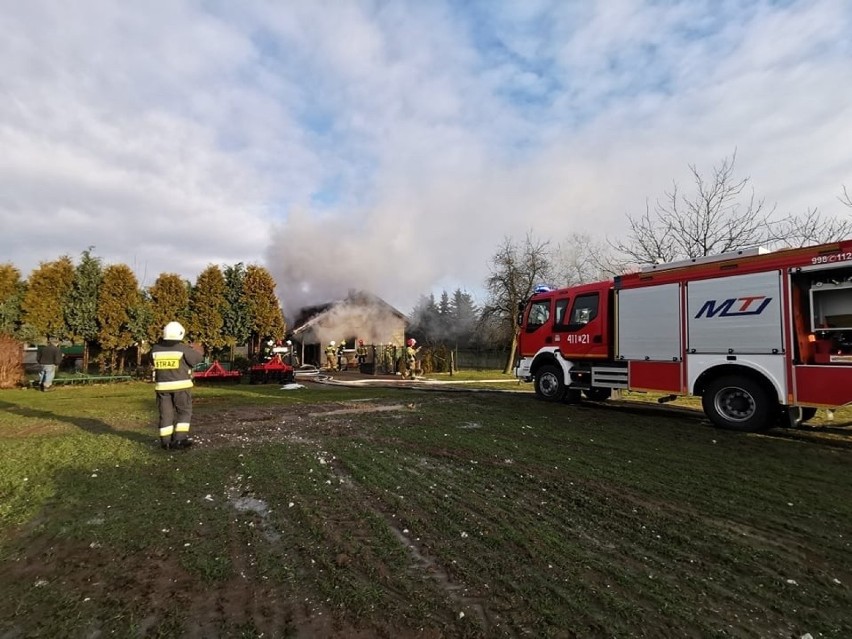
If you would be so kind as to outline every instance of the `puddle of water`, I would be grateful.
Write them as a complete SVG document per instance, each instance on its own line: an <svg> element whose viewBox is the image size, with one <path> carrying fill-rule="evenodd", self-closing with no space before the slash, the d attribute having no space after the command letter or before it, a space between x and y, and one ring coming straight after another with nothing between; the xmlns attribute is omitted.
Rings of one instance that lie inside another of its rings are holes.
<svg viewBox="0 0 852 639"><path fill-rule="evenodd" d="M268 505L262 500L245 496L246 497L233 498L229 500L232 506L239 512L244 513L248 512L256 514L261 517L260 529L265 538L271 542L276 542L280 540L280 535L269 522L267 518L269 511Z"/></svg>
<svg viewBox="0 0 852 639"><path fill-rule="evenodd" d="M235 509L241 512L253 512L261 516L265 516L268 512L268 506L264 501L250 497L241 497L231 500L231 502Z"/></svg>

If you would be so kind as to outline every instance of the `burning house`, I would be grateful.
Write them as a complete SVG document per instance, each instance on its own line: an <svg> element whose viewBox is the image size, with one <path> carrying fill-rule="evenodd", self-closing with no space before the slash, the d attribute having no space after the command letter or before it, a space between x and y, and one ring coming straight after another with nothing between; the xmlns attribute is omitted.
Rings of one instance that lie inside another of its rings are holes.
<svg viewBox="0 0 852 639"><path fill-rule="evenodd" d="M301 363L319 365L323 360L324 347L332 340L338 343L345 341L347 350L353 353L358 340L362 340L367 345L391 345L402 346L405 336L406 316L379 297L363 291L352 291L343 300L301 309L294 323L291 338L300 355Z"/></svg>

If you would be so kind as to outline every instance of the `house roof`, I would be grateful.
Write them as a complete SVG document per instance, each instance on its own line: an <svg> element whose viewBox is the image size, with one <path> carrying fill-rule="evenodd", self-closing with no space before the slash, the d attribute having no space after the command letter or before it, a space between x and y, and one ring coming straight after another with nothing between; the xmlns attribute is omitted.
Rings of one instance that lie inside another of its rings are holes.
<svg viewBox="0 0 852 639"><path fill-rule="evenodd" d="M402 313L379 297L366 291L350 291L346 298L333 302L302 308L294 322L293 335L297 335L308 330L326 314L332 309L344 305L379 307L407 322L407 317Z"/></svg>

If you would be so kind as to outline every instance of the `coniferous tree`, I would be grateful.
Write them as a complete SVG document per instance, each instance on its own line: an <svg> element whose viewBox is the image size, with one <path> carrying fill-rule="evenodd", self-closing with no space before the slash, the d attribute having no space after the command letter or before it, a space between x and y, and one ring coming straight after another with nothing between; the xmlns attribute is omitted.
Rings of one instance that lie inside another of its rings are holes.
<svg viewBox="0 0 852 639"><path fill-rule="evenodd" d="M478 322L479 311L475 304L471 295L457 288L454 292L451 303L451 310L452 324L454 328L454 335L458 345L463 346L468 346L474 342L476 337L476 330Z"/></svg>
<svg viewBox="0 0 852 639"><path fill-rule="evenodd" d="M64 316L65 301L70 292L74 277L74 266L69 256L63 256L53 262L43 262L30 275L21 306L23 323L30 328L32 333L40 339L49 336L65 339L69 332Z"/></svg>
<svg viewBox="0 0 852 639"><path fill-rule="evenodd" d="M443 289L438 306L438 340L445 343L451 340L455 332L452 320L452 310L449 296L446 290Z"/></svg>
<svg viewBox="0 0 852 639"><path fill-rule="evenodd" d="M261 340L268 338L283 339L286 329L282 312L277 298L275 294L275 282L271 275L266 268L255 265L249 265L246 270L242 299L247 304L250 330L249 354L254 355L259 351Z"/></svg>
<svg viewBox="0 0 852 639"><path fill-rule="evenodd" d="M141 359L142 355L150 350L151 343L149 340L149 334L152 329L152 324L153 314L150 296L147 291L140 291L136 303L128 309L128 313L129 319L128 326L134 345L136 345L136 362L137 368L141 363Z"/></svg>
<svg viewBox="0 0 852 639"><path fill-rule="evenodd" d="M0 334L6 334L12 336L17 335L21 320L21 305L25 290L25 285L21 278L20 271L9 263L0 264Z"/></svg>
<svg viewBox="0 0 852 639"><path fill-rule="evenodd" d="M415 336L423 344L429 344L434 343L439 339L440 327L440 312L435 300L434 294L420 296L418 303L410 313L411 320L408 332Z"/></svg>
<svg viewBox="0 0 852 639"><path fill-rule="evenodd" d="M125 351L135 342L131 327L133 309L139 304L138 282L132 271L126 264L108 265L104 270L98 298L98 339L102 348L100 360L102 372L107 364L114 370L119 364L119 371L123 371Z"/></svg>
<svg viewBox="0 0 852 639"><path fill-rule="evenodd" d="M226 304L225 294L226 290L225 278L218 266L210 265L199 276L192 290L190 298L190 318L188 330L191 339L202 344L205 356L209 356L214 349L218 349L224 346L226 342L223 333L223 310Z"/></svg>
<svg viewBox="0 0 852 639"><path fill-rule="evenodd" d="M181 322L186 329L188 322L189 300L189 284L178 275L171 273L161 273L149 290L151 306L151 321L148 332L148 340L152 343L159 341L161 331L166 324L172 321Z"/></svg>
<svg viewBox="0 0 852 639"><path fill-rule="evenodd" d="M243 263L238 263L232 266L226 266L224 270L225 288L224 294L225 304L223 311L223 331L226 343L230 348L232 362L234 358L234 347L247 343L251 333L249 318L249 309L243 295L246 272Z"/></svg>
<svg viewBox="0 0 852 639"><path fill-rule="evenodd" d="M66 300L65 311L65 319L68 326L70 340L83 343L82 371L88 371L90 352L90 346L97 338L98 332L97 309L99 288L103 277L103 271L100 259L92 256L92 247L82 252L81 259L75 270L70 292Z"/></svg>

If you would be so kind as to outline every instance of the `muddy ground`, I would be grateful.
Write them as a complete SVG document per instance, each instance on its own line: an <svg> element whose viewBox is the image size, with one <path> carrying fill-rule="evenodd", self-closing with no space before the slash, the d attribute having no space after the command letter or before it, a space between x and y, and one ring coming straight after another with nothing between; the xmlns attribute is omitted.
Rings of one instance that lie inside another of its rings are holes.
<svg viewBox="0 0 852 639"><path fill-rule="evenodd" d="M309 547L295 560L287 549L289 532L281 529L278 510L294 505L267 502L251 474L241 466L224 469L224 492L205 495L210 507L226 507L230 514L224 530L200 521L192 542L202 545L206 540L227 538L227 572L198 560L212 575L206 580L179 558L181 540L159 549L142 548L116 556L106 545L47 526L45 519L55 517L75 527L74 500L53 504L15 534L23 544L0 565L0 592L14 592L16 583L33 584L21 603L0 604L0 612L9 616L0 627L0 639L36 636L130 636L354 638L531 637L612 636L606 625L575 631L569 619L561 629L551 623L542 635L534 619L525 624L520 614L507 623L512 605L504 599L495 601L484 591L469 591L454 566L444 564L427 539L414 538L385 502L360 487L350 469L328 452L330 440L355 437L368 444L392 443L366 425L371 418L409 423L420 418L422 401L464 402L459 396L424 397L409 401L371 399L274 406L209 407L199 400L192 430L198 449L170 454L181 465L180 455L255 448L267 444L290 444L328 470L328 481L344 486L348 510L339 512L332 528L313 521L334 549L331 568L346 568L348 583L378 584L386 590L384 611L354 605L341 612L339 603L316 587ZM369 513L384 524L405 555L405 583L398 581L392 561L372 555L365 564L363 543L375 533L357 513ZM801 636L794 626L779 625L783 614L774 612L767 621L750 625L731 612L730 631L719 636L757 636ZM673 630L662 616L622 636L669 636ZM660 411L656 407L627 407L614 403L605 409L611 418ZM64 629L32 617L41 605L69 625ZM672 413L688 427L702 428L703 417L693 412ZM455 453L439 441L422 452L427 456L452 457ZM93 514L84 524L93 528L108 525L109 515ZM274 562L288 563L288 571L268 578L270 555ZM100 602L97 614L87 621L85 604L91 599ZM459 429L481 429L483 424L471 419L455 425ZM624 591L625 597L643 601L642 592ZM409 520L431 517L429 512L409 513ZM85 593L85 598L65 601L66 593ZM641 507L667 509L667 505L646 502ZM692 636L704 636L701 623L696 625ZM848 443L845 433L828 435ZM424 610L411 613L421 598ZM603 495L612 489L602 484L598 488ZM624 495L612 494L604 499L624 499ZM801 437L820 437L811 431ZM37 600L42 589L46 602ZM274 548L272 554L258 545ZM798 436L779 432L778 437ZM506 466L514 460L497 461ZM601 576L590 573L592 582Z"/></svg>
<svg viewBox="0 0 852 639"><path fill-rule="evenodd" d="M152 636L202 638L238 636L365 639L375 637L428 639L447 636L479 636L478 630L452 630L458 620L447 614L432 620L431 627L415 627L372 619L366 622L336 613L309 591L295 594L264 583L266 578L258 574L256 553L251 546L240 543L238 527L245 525L258 529L271 545L282 541L269 520L271 505L253 496L242 475L232 475L226 489L227 502L235 515L226 534L230 537L228 562L234 573L228 580L202 583L182 566L170 549L115 557L96 543L85 545L37 532L50 514L41 515L16 534L26 541L26 549L13 561L1 566L0 593L13 582L29 582L37 589L48 586L67 593L86 592L84 603L96 598L117 611L139 610L127 636ZM401 416L417 411L417 404L367 401L317 403L278 408L262 407L229 408L209 415L199 400L192 432L196 448L186 452L163 452L172 455L191 455L202 449L247 448L270 443L292 444L308 449L329 467L342 484L350 481L345 469L324 452L324 440L352 433L354 415L394 413ZM408 539L392 517L384 515L367 495L352 490L353 510L372 510L383 518L429 586L440 590L458 607L474 611L485 629L490 625L483 601L465 598L462 588L451 580L435 559ZM65 631L30 620L1 626L0 639L62 636ZM95 638L110 634L101 622L96 619L75 628L71 635ZM337 525L365 538L369 533L355 521L339 521ZM350 567L353 561L344 551L334 558L338 566ZM92 518L87 525L103 526L103 518ZM375 576L363 574L358 579L369 580ZM36 436L42 427L34 426Z"/></svg>

